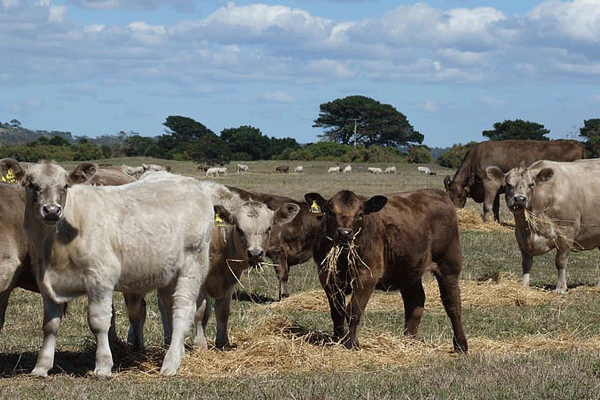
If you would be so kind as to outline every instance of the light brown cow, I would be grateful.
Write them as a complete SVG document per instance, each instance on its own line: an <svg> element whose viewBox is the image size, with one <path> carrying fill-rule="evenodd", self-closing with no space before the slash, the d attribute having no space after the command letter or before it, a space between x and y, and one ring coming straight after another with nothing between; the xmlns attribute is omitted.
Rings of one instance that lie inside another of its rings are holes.
<svg viewBox="0 0 600 400"><path fill-rule="evenodd" d="M157 289L165 308L165 315L173 329L172 339L161 368L161 374L171 375L177 372L184 354L184 339L193 317L200 286L208 270L209 243L214 215L212 202L205 196L197 179L180 177L177 181L142 180L123 186L98 186L82 185L78 177L68 173L56 163L42 162L29 167L22 181L26 189L26 200L24 224L37 281L44 301L44 340L32 375L46 376L53 363L56 337L63 313L63 304L75 297L86 294L88 298L88 322L97 339L95 375L110 376L113 363L108 341L108 330L110 325L113 290L141 297L151 290ZM91 167L84 176L87 181L95 171Z"/></svg>
<svg viewBox="0 0 600 400"><path fill-rule="evenodd" d="M286 203L282 205L275 211L271 211L264 203L250 200L234 206L229 209L219 205L215 206L216 225L212 233L210 269L200 291L196 321L197 328L195 346L207 348L205 330L210 314L209 297L215 299L215 311L217 324L215 347L224 348L229 345L227 326L230 310L232 295L243 271L253 266L257 266L263 262L271 234L272 228L286 224L294 219L301 207L293 203Z"/></svg>
<svg viewBox="0 0 600 400"><path fill-rule="evenodd" d="M366 198L346 190L338 192L328 201L317 193L309 193L304 196L308 204L317 203L324 213L313 247L313 256L318 268L320 282L327 296L334 328L334 337L350 349L359 347L357 330L368 301L374 289L399 290L403 298L405 311L405 335L410 336L416 335L424 309L425 295L422 283L422 275L432 271L438 282L441 298L454 332L453 347L456 352L467 352L468 346L462 324L461 301L458 281L462 265L462 259L457 217L455 208L446 194L439 189L380 195ZM349 325L349 333L345 334L344 321ZM346 297L349 293L352 297L346 308Z"/></svg>
<svg viewBox="0 0 600 400"><path fill-rule="evenodd" d="M299 206L300 210L294 219L286 224L274 225L266 255L275 263L274 267L279 281L278 299L289 297L288 283L290 267L307 262L312 258L312 247L314 238L319 225L321 212L304 201L298 201L287 197L258 192L251 192L240 188L228 186L228 188L237 193L245 200L253 199L265 203L272 210L276 210L286 203L293 203Z"/></svg>
<svg viewBox="0 0 600 400"><path fill-rule="evenodd" d="M507 206L515 217L515 234L522 257L523 285L529 286L531 268L533 263L533 256L542 255L556 248L556 257L555 261L558 277L556 292L562 294L567 293L566 268L570 251L588 250L600 247L600 192L600 159L591 159L572 162L537 161L528 167L520 166L512 169L505 174L498 167L489 167L487 171L488 177L504 185Z"/></svg>

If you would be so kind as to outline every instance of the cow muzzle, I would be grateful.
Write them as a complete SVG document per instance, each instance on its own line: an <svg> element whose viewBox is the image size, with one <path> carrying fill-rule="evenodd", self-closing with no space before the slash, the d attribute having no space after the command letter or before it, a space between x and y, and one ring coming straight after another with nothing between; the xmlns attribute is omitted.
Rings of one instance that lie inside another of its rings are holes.
<svg viewBox="0 0 600 400"><path fill-rule="evenodd" d="M337 231L337 236L338 242L343 243L350 243L353 239L354 238L353 234L353 230L349 228L338 228Z"/></svg>
<svg viewBox="0 0 600 400"><path fill-rule="evenodd" d="M63 214L63 210L61 204L52 203L54 204L45 204L40 207L40 214L43 222L49 225L52 225L58 222L62 218Z"/></svg>
<svg viewBox="0 0 600 400"><path fill-rule="evenodd" d="M250 266L255 267L261 264L264 260L264 250L259 248L252 248L247 250L247 256Z"/></svg>
<svg viewBox="0 0 600 400"><path fill-rule="evenodd" d="M520 195L516 195L511 198L507 204L507 205L511 212L517 213L523 211L524 207L525 209L527 199L526 196Z"/></svg>

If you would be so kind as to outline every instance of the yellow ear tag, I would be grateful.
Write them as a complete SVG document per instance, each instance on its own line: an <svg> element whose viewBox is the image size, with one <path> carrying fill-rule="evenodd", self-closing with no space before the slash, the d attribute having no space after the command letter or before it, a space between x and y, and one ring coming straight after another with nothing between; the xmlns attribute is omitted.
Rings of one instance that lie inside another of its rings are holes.
<svg viewBox="0 0 600 400"><path fill-rule="evenodd" d="M318 204L317 204L316 200L313 200L313 202L310 208L310 211L313 213L320 213L322 212Z"/></svg>
<svg viewBox="0 0 600 400"><path fill-rule="evenodd" d="M216 212L214 219L214 225L218 227L222 227L227 225L226 221L222 219L220 215L217 213Z"/></svg>
<svg viewBox="0 0 600 400"><path fill-rule="evenodd" d="M14 184L18 182L18 181L16 178L16 177L11 169L10 168L7 172L6 176L2 176L1 178L2 182L10 184Z"/></svg>

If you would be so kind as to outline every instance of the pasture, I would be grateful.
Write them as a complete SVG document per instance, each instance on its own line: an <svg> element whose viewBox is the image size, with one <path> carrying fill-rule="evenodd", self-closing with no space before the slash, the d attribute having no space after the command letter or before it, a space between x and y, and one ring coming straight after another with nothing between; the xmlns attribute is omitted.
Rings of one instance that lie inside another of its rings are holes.
<svg viewBox="0 0 600 400"><path fill-rule="evenodd" d="M291 267L289 285L291 297L277 303L277 280L270 264L243 275L233 302L229 326L233 349L188 351L178 376L166 378L157 374L164 354L160 318L153 294L148 296L148 316L145 327L146 354L118 353L112 379L96 379L87 374L94 364L94 338L87 326L85 299L73 301L59 333L55 366L48 379L29 378L41 341L41 297L17 288L11 297L4 328L0 335L0 398L20 399L45 398L78 399L255 399L600 399L600 289L595 288L600 278L598 251L572 253L567 270L569 293L561 297L551 292L556 282L553 253L535 258L531 276L532 290L520 287L520 255L511 227L480 223L481 205L468 200L466 211L460 213L464 264L461 279L463 322L469 344L469 354L461 357L451 352L451 329L432 276L425 279L427 299L417 341L403 338L404 319L402 301L397 293L374 292L359 330L360 350L351 351L329 342L332 328L326 298L318 282L314 262ZM390 165L353 164L350 174L327 174L332 162L247 162L250 171L237 174L235 161L228 166L228 177L210 178L225 184L302 199L305 192L316 191L328 198L340 189L349 189L364 195L428 187L443 189L443 177L455 172L431 165L435 176L418 173L416 165L396 164L397 174L375 175L367 172L368 165L384 169ZM119 337L126 338L127 320L121 294L114 294ZM169 162L174 173L202 177L195 164L184 162ZM275 173L276 165L304 166L304 174ZM163 161L157 160L110 160L115 165ZM501 218L510 224L511 217L502 198ZM214 341L214 315L208 325L208 341Z"/></svg>

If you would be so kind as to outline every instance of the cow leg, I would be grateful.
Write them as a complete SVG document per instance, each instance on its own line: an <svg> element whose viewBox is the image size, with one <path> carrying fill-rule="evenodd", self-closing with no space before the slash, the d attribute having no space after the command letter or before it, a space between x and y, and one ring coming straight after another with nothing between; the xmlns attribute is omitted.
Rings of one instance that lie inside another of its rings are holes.
<svg viewBox="0 0 600 400"><path fill-rule="evenodd" d="M487 223L491 215L497 199L498 202L498 211L499 209L499 196L498 192L500 188L500 184L495 181L489 179L485 179L483 183L484 189L483 215L483 221Z"/></svg>
<svg viewBox="0 0 600 400"><path fill-rule="evenodd" d="M43 305L44 309L43 324L43 331L44 337L41 349L40 349L35 366L31 373L33 375L45 377L48 375L48 371L52 368L54 360L57 333L63 316L64 306L53 301L43 294Z"/></svg>
<svg viewBox="0 0 600 400"><path fill-rule="evenodd" d="M284 254L279 260L279 261L275 266L279 282L279 296L278 300L289 297L288 285L289 275L289 266L287 262L287 258Z"/></svg>
<svg viewBox="0 0 600 400"><path fill-rule="evenodd" d="M563 249L557 248L555 263L557 270L558 279L557 282L557 286L555 292L558 294L566 294L567 292L566 271L566 267L568 262L568 258L570 251L568 248Z"/></svg>
<svg viewBox="0 0 600 400"><path fill-rule="evenodd" d="M105 290L100 292L90 293L88 296L89 307L88 305L88 322L90 329L96 337L97 341L95 375L105 377L110 377L113 361L109 343L109 337L108 333L110 328L112 316L112 290Z"/></svg>
<svg viewBox="0 0 600 400"><path fill-rule="evenodd" d="M163 345L168 348L171 342L173 326L173 307L172 288L166 288L157 290L157 300L159 311L161 315L161 319L163 328Z"/></svg>
<svg viewBox="0 0 600 400"><path fill-rule="evenodd" d="M343 289L328 287L324 287L330 307L330 313L333 324L333 339L336 341L340 341L344 337L345 333L344 324L346 315L345 296Z"/></svg>
<svg viewBox="0 0 600 400"><path fill-rule="evenodd" d="M127 344L132 347L133 351L144 351L143 329L146 318L146 303L144 297L142 296L124 293L123 296L127 307L129 322L129 326L127 340Z"/></svg>
<svg viewBox="0 0 600 400"><path fill-rule="evenodd" d="M206 337L206 328L208 321L210 317L211 310L211 306L209 301L208 296L202 287L196 303L195 323L196 327L196 331L193 348L202 348L207 349L208 347Z"/></svg>
<svg viewBox="0 0 600 400"><path fill-rule="evenodd" d="M366 280L361 280L353 289L353 293L347 309L349 333L346 337L344 344L348 349L355 348L355 349L359 348L358 333L358 328L363 314L375 286L374 283L366 282Z"/></svg>
<svg viewBox="0 0 600 400"><path fill-rule="evenodd" d="M460 353L466 353L468 349L467 341L462 322L462 317L460 291L458 280L458 275L443 275L437 272L435 275L437 279L440 292L441 299L447 314L450 319L452 326L454 335L453 338L453 347L455 352Z"/></svg>
<svg viewBox="0 0 600 400"><path fill-rule="evenodd" d="M227 327L230 314L230 305L233 293L235 289L235 285L227 291L223 297L219 299L215 299L216 333L216 340L215 344L216 348L223 349L229 345L228 332Z"/></svg>
<svg viewBox="0 0 600 400"><path fill-rule="evenodd" d="M494 200L492 208L493 212L494 220L500 223L499 211L500 209L500 195L498 192L494 198Z"/></svg>
<svg viewBox="0 0 600 400"><path fill-rule="evenodd" d="M529 287L530 279L530 273L533 263L533 256L527 252L523 249L520 249L522 258L522 273L523 271L522 279L522 283L523 287L527 288Z"/></svg>
<svg viewBox="0 0 600 400"><path fill-rule="evenodd" d="M400 290L403 299L405 312L405 328L404 335L410 337L414 337L417 333L424 309L425 298L425 294L420 277L412 282L402 286Z"/></svg>

